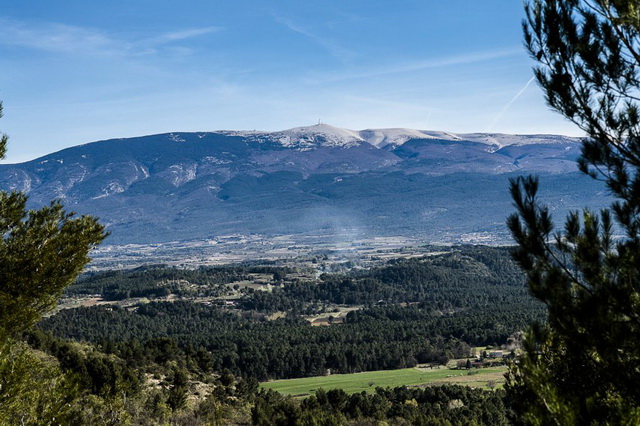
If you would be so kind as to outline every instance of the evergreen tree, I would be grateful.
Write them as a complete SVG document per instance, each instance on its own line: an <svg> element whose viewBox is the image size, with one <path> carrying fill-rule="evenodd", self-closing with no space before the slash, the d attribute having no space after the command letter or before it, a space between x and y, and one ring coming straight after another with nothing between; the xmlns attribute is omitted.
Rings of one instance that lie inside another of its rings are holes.
<svg viewBox="0 0 640 426"><path fill-rule="evenodd" d="M587 134L578 164L582 172L603 182L616 200L611 207L600 212L585 211L570 213L562 230L554 231L549 209L538 202L538 178L519 178L511 182L511 192L518 212L508 218L508 225L517 244L515 258L527 274L531 293L548 306L548 324L531 329L525 344L525 355L510 370L507 389L519 414L533 424L639 424L640 419L640 306L640 117L638 110L640 99L640 2L636 0L532 0L527 5L524 26L525 46L538 64L535 74L550 106L583 129Z"/></svg>
<svg viewBox="0 0 640 426"><path fill-rule="evenodd" d="M59 201L52 201L50 205L37 210L26 210L27 197L24 193L0 191L0 333L13 336L29 327L39 320L42 314L47 312L54 307L64 288L73 282L89 259L88 254L90 250L102 241L105 236L104 228L95 218L87 216L75 218L73 213L66 213ZM4 158L8 138L4 133L0 139L0 159ZM2 115L2 106L0 102L0 118Z"/></svg>
<svg viewBox="0 0 640 426"><path fill-rule="evenodd" d="M68 410L73 387L57 368L42 360L17 340L21 333L37 322L42 315L53 308L63 289L74 281L88 260L88 252L105 237L104 229L95 218L84 216L75 218L73 213L67 213L59 202L53 201L50 205L37 210L26 210L27 197L24 193L0 191L0 424L28 424L60 422L64 412ZM0 159L4 158L8 137L2 133L0 137ZM3 106L0 102L0 118Z"/></svg>

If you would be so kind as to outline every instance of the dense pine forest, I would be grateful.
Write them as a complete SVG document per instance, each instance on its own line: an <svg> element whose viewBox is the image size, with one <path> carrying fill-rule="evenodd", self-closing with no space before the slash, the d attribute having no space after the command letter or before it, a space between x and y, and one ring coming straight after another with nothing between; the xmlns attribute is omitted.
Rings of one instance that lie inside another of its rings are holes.
<svg viewBox="0 0 640 426"><path fill-rule="evenodd" d="M544 320L545 309L528 295L524 281L511 259L509 248L457 246L421 258L399 259L375 267L317 276L306 270L267 264L252 264L184 270L157 265L128 271L108 271L84 275L66 290L63 299L99 298L106 304L61 310L41 321L37 328L25 334L31 347L50 355L75 381L82 396L94 395L97 413L119 400L119 414L144 425L141 417L149 416L149 424L170 419L173 423L198 424L215 418L226 419L221 424L346 424L364 419L404 419L409 424L447 419L454 424L480 423L505 424L509 411L503 393L447 386L441 388L378 390L373 394L348 396L329 390L300 401L258 389L258 381L412 367L419 364L446 365L449 360L469 357L474 346L513 344L514 336L534 321ZM315 314L328 318L323 326L314 326L310 320ZM78 408L87 419L94 414ZM253 280L262 282L257 287L246 284ZM459 403L465 410L452 410ZM126 394L128 407L121 399Z"/></svg>

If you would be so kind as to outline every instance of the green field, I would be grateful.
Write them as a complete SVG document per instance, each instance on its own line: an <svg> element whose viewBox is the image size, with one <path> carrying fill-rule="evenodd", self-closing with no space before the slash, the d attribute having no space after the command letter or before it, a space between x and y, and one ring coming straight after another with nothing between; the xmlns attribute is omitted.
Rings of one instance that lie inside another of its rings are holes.
<svg viewBox="0 0 640 426"><path fill-rule="evenodd" d="M261 383L261 388L272 389L286 395L307 396L322 388L326 390L335 389L342 389L348 393L366 392L371 393L378 387L417 386L431 384L461 384L484 388L501 387L504 382L503 376L507 369L506 367L492 367L478 370L455 370L447 368L432 369L424 368L410 368L398 370L390 370L325 376L295 379L279 380Z"/></svg>

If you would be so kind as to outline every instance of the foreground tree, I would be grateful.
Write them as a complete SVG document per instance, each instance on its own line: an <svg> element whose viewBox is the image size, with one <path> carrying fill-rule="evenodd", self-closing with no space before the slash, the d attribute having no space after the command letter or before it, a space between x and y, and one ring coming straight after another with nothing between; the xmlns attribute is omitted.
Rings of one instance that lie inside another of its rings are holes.
<svg viewBox="0 0 640 426"><path fill-rule="evenodd" d="M73 282L89 259L89 251L102 241L106 235L103 227L95 218L84 216L77 218L71 213L66 213L60 203L55 201L40 210L26 210L27 196L21 193L0 191L0 424L45 424L61 422L74 396L74 385L56 366L44 360L18 340L21 333L37 322L43 314L53 309L64 288ZM0 159L4 158L8 138L4 134L0 136ZM0 102L0 118L3 106Z"/></svg>
<svg viewBox="0 0 640 426"><path fill-rule="evenodd" d="M524 30L526 48L539 64L535 74L550 106L583 129L588 136L583 142L579 168L586 174L603 182L616 200L609 208L598 213L586 211L569 214L562 230L555 232L549 210L537 200L538 179L531 177L512 180L511 190L517 212L508 218L508 225L518 245L514 256L528 276L530 292L548 306L548 324L530 330L521 362L511 367L506 387L519 414L530 423L541 424L640 424L640 322L640 82L638 75L640 64L640 0L534 0L527 3Z"/></svg>

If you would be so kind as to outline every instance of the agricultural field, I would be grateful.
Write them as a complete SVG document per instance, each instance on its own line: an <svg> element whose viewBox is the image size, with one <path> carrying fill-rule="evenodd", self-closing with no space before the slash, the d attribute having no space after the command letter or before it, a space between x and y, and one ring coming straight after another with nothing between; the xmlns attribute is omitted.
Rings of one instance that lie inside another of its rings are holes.
<svg viewBox="0 0 640 426"><path fill-rule="evenodd" d="M376 387L421 386L440 384L457 384L486 389L501 388L505 381L504 374L508 368L503 366L479 369L463 370L457 370L444 367L438 368L419 367L396 370L388 370L347 374L338 374L325 376L282 380L278 380L261 383L261 388L274 390L283 394L299 397L305 397L312 394L317 390L321 388L325 390L336 389L341 389L350 394L362 392L373 393Z"/></svg>

